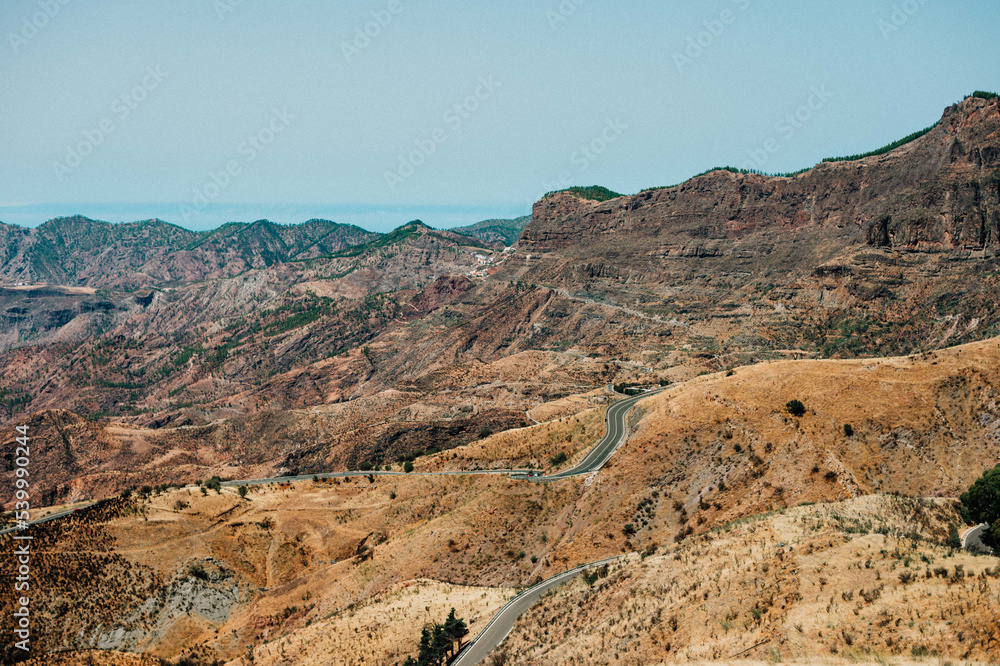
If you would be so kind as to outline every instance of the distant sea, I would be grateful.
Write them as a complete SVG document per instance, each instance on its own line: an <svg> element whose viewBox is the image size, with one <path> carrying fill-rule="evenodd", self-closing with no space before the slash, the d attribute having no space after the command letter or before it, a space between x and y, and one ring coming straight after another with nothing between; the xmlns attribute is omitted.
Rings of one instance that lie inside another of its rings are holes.
<svg viewBox="0 0 1000 666"><path fill-rule="evenodd" d="M418 218L433 228L448 228L467 225L487 219L519 217L530 213L530 208L523 204L491 206L440 206L297 204L237 204L211 203L196 211L189 204L173 203L129 204L91 203L47 203L36 204L0 206L0 222L27 227L34 227L53 218L80 215L96 220L111 222L131 222L155 218L193 230L213 229L228 222L251 222L265 218L276 223L293 224L316 218L358 226L371 231L385 232Z"/></svg>

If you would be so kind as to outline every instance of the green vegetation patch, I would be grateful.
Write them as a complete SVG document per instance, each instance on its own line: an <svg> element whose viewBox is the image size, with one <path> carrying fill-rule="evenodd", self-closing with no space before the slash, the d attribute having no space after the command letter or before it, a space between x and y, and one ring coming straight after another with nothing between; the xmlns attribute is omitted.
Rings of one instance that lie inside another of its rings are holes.
<svg viewBox="0 0 1000 666"><path fill-rule="evenodd" d="M586 200L590 200L602 202L617 198L623 195L602 186L594 185L595 186L581 187L577 186L553 192L549 192L546 196L561 192L567 192Z"/></svg>
<svg viewBox="0 0 1000 666"><path fill-rule="evenodd" d="M872 156L884 154L911 142L925 135L935 128L938 123L934 124L875 150L865 153L839 157L824 158L823 162L832 162L853 161Z"/></svg>
<svg viewBox="0 0 1000 666"><path fill-rule="evenodd" d="M356 245L334 254L332 257L353 257L358 256L368 251L385 247L400 243L419 235L418 227L427 227L421 220L415 220L381 236L373 241Z"/></svg>
<svg viewBox="0 0 1000 666"><path fill-rule="evenodd" d="M988 470L977 480L972 484L968 491L960 496L963 520L970 524L988 524L981 537L982 542L991 548L1000 549L1000 464L992 469Z"/></svg>

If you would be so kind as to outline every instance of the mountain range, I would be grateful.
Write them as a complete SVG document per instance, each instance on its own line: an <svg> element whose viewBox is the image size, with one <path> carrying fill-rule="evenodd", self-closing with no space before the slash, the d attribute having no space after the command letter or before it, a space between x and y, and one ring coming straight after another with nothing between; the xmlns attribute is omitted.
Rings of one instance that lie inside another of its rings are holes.
<svg viewBox="0 0 1000 666"><path fill-rule="evenodd" d="M0 430L7 442L21 425L32 433L33 492L51 506L114 497L85 515L46 524L36 542L51 558L52 583L41 600L44 637L61 650L119 650L159 658L244 663L281 663L282 652L391 664L414 652L421 627L452 598L481 625L512 589L585 562L625 553L636 561L547 600L510 635L509 656L518 663L614 663L636 651L633 663L730 658L740 650L762 662L773 647L812 658L831 654L926 654L933 644L952 659L996 659L996 559L950 554L945 542L960 519L954 497L997 462L1000 311L1000 99L977 94L947 108L933 127L889 148L782 176L716 169L678 185L623 196L597 186L550 193L534 205L531 216L442 231L414 221L385 235L317 219L290 227L261 221L197 233L154 220L113 225L80 218L55 219L32 230L2 225L5 253L0 261ZM388 476L261 486L247 496L186 485L212 478L256 479L373 468L433 472L520 468L553 470L579 460L602 432L609 385L669 388L640 402L628 419L630 437L604 469L587 478L541 485L495 476ZM910 584L948 601L939 616L905 604ZM388 627L345 639L338 628L382 615ZM0 457L4 502L10 507L15 461ZM86 563L71 554L87 539L101 545ZM848 585L841 568L860 562L864 583ZM987 610L966 608L951 597L960 592ZM785 409L792 399L804 403L801 415Z"/></svg>

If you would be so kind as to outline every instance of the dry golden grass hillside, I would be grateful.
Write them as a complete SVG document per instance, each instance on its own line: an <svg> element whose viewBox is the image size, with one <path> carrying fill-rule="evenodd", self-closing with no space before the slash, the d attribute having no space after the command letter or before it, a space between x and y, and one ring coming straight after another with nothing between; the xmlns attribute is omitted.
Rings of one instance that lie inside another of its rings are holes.
<svg viewBox="0 0 1000 666"><path fill-rule="evenodd" d="M36 529L36 634L46 650L101 649L140 652L173 660L187 655L201 662L244 658L249 644L260 659L337 648L348 661L404 654L419 638L419 624L451 603L472 617L483 618L505 593L478 588L516 588L584 562L625 552L658 552L731 521L808 502L850 500L843 515L867 514L873 531L883 524L890 535L843 533L857 548L874 549L884 579L892 562L880 552L903 552L910 524L898 518L900 500L862 498L871 493L953 498L998 459L1000 430L1000 349L995 339L916 358L771 363L698 378L640 402L631 417L632 436L599 474L547 484L533 484L498 476L396 475L254 487L244 499L232 487L204 494L196 488L173 489L146 499L116 500ZM556 452L579 458L603 433L603 410L586 399L583 412L554 421L496 434L457 449L417 459L417 472L547 464ZM784 516L767 518L775 542L796 538L815 551L842 548L834 539L823 546L806 538L840 529L822 512L809 520L827 521L814 531ZM336 643L316 627L358 626L374 613L398 617L384 633L399 640L366 635ZM810 629L807 612L786 642L804 653L826 655L835 644L827 628ZM742 565L732 564L730 590L742 590L741 623L755 602L769 597ZM832 572L816 577L852 586L870 593L872 570L819 564ZM932 542L958 515L943 499L929 508L922 535ZM691 652L689 659L720 659L737 643L732 632L714 630L718 653ZM402 587L417 580L440 582L443 592L421 591L422 607ZM945 557L924 541L911 549L911 567L921 556ZM886 593L897 619L910 611L904 598ZM783 406L793 398L807 406L802 417L789 416ZM903 632L897 639L910 650L919 637ZM575 606L564 609L582 623L586 615ZM747 557L774 559L755 546ZM969 620L982 617L977 607L969 608ZM841 563L854 551L838 551ZM661 601L683 589L671 587Z"/></svg>
<svg viewBox="0 0 1000 666"><path fill-rule="evenodd" d="M993 662L1000 657L1000 559L954 552L939 544L957 518L953 501L869 496L835 503L795 508L735 522L650 557L632 556L589 579L580 578L548 595L519 621L501 650L512 664L603 664L628 665L743 660L763 662L856 663L900 664L934 657Z"/></svg>
<svg viewBox="0 0 1000 666"><path fill-rule="evenodd" d="M454 586L426 580L418 580L399 584L353 607L319 620L295 632L256 646L246 654L230 662L230 666L268 666L292 663L303 666L325 666L329 664L392 666L405 660L408 655L416 655L420 630L425 625L442 622L453 607L458 617L465 618L472 636L479 632L493 615L515 592L509 589Z"/></svg>
<svg viewBox="0 0 1000 666"><path fill-rule="evenodd" d="M575 511L587 518L573 549L557 548L553 556L568 561L592 561L617 548L640 550L651 543L663 544L741 517L808 502L844 499L872 493L955 497L986 470L1000 463L1000 341L995 339L931 353L920 357L834 361L805 360L768 363L697 378L639 402L631 417L633 435L598 475L585 483ZM784 409L791 399L803 402L807 412L798 419ZM621 525L631 524L636 532L622 545ZM845 423L853 428L850 437L844 432Z"/></svg>

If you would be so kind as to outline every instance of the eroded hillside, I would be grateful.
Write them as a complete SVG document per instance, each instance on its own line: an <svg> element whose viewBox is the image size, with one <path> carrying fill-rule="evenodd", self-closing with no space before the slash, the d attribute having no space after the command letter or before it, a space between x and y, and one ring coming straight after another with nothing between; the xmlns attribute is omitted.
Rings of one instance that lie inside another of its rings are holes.
<svg viewBox="0 0 1000 666"><path fill-rule="evenodd" d="M645 552L642 574L625 571L607 593L633 597L644 619L678 614L678 628L641 650L661 650L669 642L692 659L724 658L733 645L754 638L803 656L850 648L842 631L831 637L804 603L830 604L827 591L857 578L846 563L870 561L864 591L886 580L880 609L909 623L905 590L918 589L946 602L943 623L965 607L964 628L946 629L929 624L924 631L962 632L970 659L996 650L983 609L996 601L985 560L952 559L942 544L959 521L953 496L998 461L995 440L1000 339L944 350L924 357L869 360L775 362L694 379L639 402L632 416L632 436L599 474L540 485L503 476L445 476L420 473L533 463L547 466L554 453L565 453L569 463L600 436L602 410L581 397L578 415L496 434L452 450L418 458L415 473L300 482L251 488L245 498L233 487L201 491L197 486L115 500L36 528L37 579L46 581L37 600L40 639L50 648L138 650L169 658L238 659L247 644L258 646L255 657L274 659L279 646L305 654L311 646L333 649L329 633L316 628L361 620L357 604L406 617L447 603L406 604L406 582L429 578L452 586L514 588L603 556ZM710 591L671 583L669 595L651 592L654 583L630 589L634 581L703 580L700 566L731 556L737 544L748 547L743 558ZM742 629L708 631L710 651L689 650L702 642L674 604L691 613L689 595L715 594L722 600L707 610L711 626L722 621ZM856 644L897 653L930 646L930 640L903 624L894 643L879 643L856 620L846 630ZM621 604L601 598L593 620L561 611L559 622L619 624ZM380 638L336 643L347 654L383 655ZM448 589L452 605L466 604L471 616L476 595L499 602L493 591ZM545 643L559 657L597 648L583 628L579 644ZM525 659L542 659L532 628L519 644ZM784 569L775 593L751 604L752 593ZM408 654L419 635L400 636L396 656ZM806 405L806 414L794 418L784 409L793 397ZM958 590L995 599L967 607ZM735 530L723 526L770 512L758 535L758 517ZM978 578L956 578L952 562L966 565ZM846 597L827 613L853 612ZM923 577L904 582L897 577L908 567ZM812 502L846 502L821 509L800 506ZM946 559L947 578L933 572Z"/></svg>

